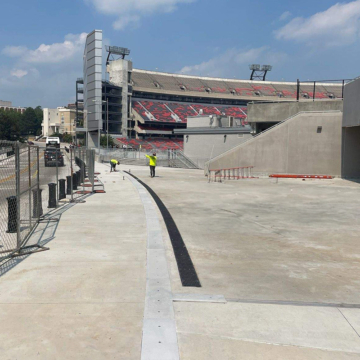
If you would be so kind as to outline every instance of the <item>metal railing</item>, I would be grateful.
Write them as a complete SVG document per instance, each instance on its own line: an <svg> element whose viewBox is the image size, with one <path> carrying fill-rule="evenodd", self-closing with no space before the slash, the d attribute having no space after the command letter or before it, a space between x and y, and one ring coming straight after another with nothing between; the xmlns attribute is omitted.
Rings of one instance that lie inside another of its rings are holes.
<svg viewBox="0 0 360 360"><path fill-rule="evenodd" d="M254 166L247 166L245 167L228 168L222 169L217 169L209 170L208 181L221 182L225 180L230 180L251 179L255 179L255 178L252 174Z"/></svg>

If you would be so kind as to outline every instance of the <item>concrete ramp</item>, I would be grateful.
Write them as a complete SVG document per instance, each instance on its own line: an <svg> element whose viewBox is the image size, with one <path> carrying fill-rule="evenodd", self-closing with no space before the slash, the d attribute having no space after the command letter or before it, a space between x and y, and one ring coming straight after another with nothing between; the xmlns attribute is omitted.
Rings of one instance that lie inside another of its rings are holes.
<svg viewBox="0 0 360 360"><path fill-rule="evenodd" d="M234 148L220 155L206 163L205 170L214 169L254 166L254 173L265 175L272 173L283 174L307 174L341 176L341 133L342 111L325 111L323 112L301 112L281 122Z"/></svg>

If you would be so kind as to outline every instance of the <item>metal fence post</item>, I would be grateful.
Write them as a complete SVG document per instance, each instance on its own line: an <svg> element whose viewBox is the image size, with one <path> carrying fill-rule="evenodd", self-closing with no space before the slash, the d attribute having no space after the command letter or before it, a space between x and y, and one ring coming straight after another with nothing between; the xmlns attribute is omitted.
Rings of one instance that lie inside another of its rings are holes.
<svg viewBox="0 0 360 360"><path fill-rule="evenodd" d="M71 202L73 202L73 155L74 149L71 149L70 152L70 158L71 174Z"/></svg>
<svg viewBox="0 0 360 360"><path fill-rule="evenodd" d="M58 163L61 153L60 148L58 149L56 149L56 183L56 187L55 192L56 192L55 196L56 202L56 206L58 206L58 202L59 198L58 195L59 189L58 184Z"/></svg>
<svg viewBox="0 0 360 360"><path fill-rule="evenodd" d="M16 217L17 219L17 249L20 249L21 245L21 241L20 222L20 153L19 144L20 143L16 142L15 147L15 164L16 184L16 191L17 207L16 205L17 211Z"/></svg>
<svg viewBox="0 0 360 360"><path fill-rule="evenodd" d="M94 171L95 173L94 168L95 154L95 150L91 150L91 170L92 186L92 192L96 191L95 190L94 185L95 187L94 175L95 177Z"/></svg>
<svg viewBox="0 0 360 360"><path fill-rule="evenodd" d="M37 201L38 206L40 206L41 211L39 211L39 217L43 215L42 206L42 200L40 188L40 160L39 151L39 147L37 147L37 184L37 189L38 203Z"/></svg>
<svg viewBox="0 0 360 360"><path fill-rule="evenodd" d="M29 217L30 229L32 226L32 215L31 217L32 206L31 191L32 187L31 174L31 148L32 147L28 146L28 173L29 187L28 191L29 195Z"/></svg>

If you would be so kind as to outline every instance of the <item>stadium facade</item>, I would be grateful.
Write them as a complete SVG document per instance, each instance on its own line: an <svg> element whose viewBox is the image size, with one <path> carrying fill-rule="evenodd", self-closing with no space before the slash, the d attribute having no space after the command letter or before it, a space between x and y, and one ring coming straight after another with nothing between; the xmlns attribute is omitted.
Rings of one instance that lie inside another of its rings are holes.
<svg viewBox="0 0 360 360"><path fill-rule="evenodd" d="M183 134L173 130L186 129L187 117L206 116L222 116L238 120L241 127L247 125L247 103L252 102L287 102L342 99L343 93L342 84L326 83L317 83L315 89L312 83L257 81L204 77L144 70L133 68L133 63L124 57L113 61L108 58L106 66L106 74L109 80L103 80L102 72L103 66L103 57L102 30L94 30L87 37L84 55L84 76L81 80L83 84L84 120L83 125L88 136L88 143L95 146L100 132L106 133L109 122L109 133L119 139L120 143L135 147L140 145L147 146L155 141L168 147L172 145L176 148L182 145ZM111 110L106 108L107 95L103 92L105 83L114 88L118 95L109 102Z"/></svg>
<svg viewBox="0 0 360 360"><path fill-rule="evenodd" d="M344 97L349 98L348 102L357 103L353 98L359 95L358 81L347 81L290 82L240 80L225 78L215 78L144 70L133 68L133 62L123 57L116 59L107 58L105 74L109 80L102 80L103 51L101 31L95 30L87 36L84 58L83 100L84 106L84 130L87 134L88 145L97 147L100 134L108 131L122 146L147 149L184 149L185 154L192 158L198 156L204 148L209 157L203 156L201 160L206 169L246 166L255 166L260 173L318 174L340 176L360 176L360 167L355 164L349 149L355 150L359 125L349 127L346 118L351 117L354 124L355 110L348 110L356 105L345 105ZM106 93L106 83L114 95L110 102ZM219 146L214 150L216 141Z"/></svg>

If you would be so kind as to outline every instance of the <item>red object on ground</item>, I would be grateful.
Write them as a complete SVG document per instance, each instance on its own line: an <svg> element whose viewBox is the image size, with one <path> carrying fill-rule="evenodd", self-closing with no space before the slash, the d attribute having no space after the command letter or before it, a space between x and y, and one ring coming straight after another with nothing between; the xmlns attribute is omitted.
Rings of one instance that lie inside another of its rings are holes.
<svg viewBox="0 0 360 360"><path fill-rule="evenodd" d="M299 175L281 174L272 174L268 176L274 178L297 178L304 179L308 178L313 179L333 179L333 176L321 175Z"/></svg>

